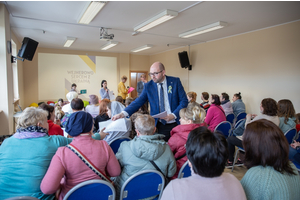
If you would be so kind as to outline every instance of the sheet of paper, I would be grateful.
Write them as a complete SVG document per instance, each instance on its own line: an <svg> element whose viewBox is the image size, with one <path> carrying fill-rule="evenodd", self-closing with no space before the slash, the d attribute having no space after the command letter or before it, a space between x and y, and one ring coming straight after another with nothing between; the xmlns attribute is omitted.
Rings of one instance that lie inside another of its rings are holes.
<svg viewBox="0 0 300 200"><path fill-rule="evenodd" d="M128 94L132 92L132 91L136 89L132 87L131 86L128 90Z"/></svg>
<svg viewBox="0 0 300 200"><path fill-rule="evenodd" d="M115 100L115 95L113 94L114 92L113 91L109 91L109 94L110 100Z"/></svg>
<svg viewBox="0 0 300 200"><path fill-rule="evenodd" d="M108 120L106 121L101 122L97 123L99 124L99 128L100 132L103 128L106 128L111 122L112 124L112 120Z"/></svg>
<svg viewBox="0 0 300 200"><path fill-rule="evenodd" d="M104 131L104 132L117 131L122 131L126 132L127 130L126 123L124 118L120 119L117 119L119 120L113 121L109 120L110 123L107 125L105 130ZM100 123L104 123L103 122L99 122L99 129L100 127ZM104 126L100 129L101 130Z"/></svg>
<svg viewBox="0 0 300 200"><path fill-rule="evenodd" d="M167 111L164 111L164 112L151 116L154 118L163 118L167 116Z"/></svg>
<svg viewBox="0 0 300 200"><path fill-rule="evenodd" d="M65 130L65 128L62 128L62 129L64 133L64 137L66 137L67 139L68 135L68 134Z"/></svg>

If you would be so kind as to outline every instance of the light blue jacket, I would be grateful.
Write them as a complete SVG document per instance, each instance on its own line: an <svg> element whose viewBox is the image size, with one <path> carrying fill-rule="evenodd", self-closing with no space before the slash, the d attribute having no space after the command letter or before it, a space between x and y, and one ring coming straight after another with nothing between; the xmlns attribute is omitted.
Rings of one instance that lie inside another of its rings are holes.
<svg viewBox="0 0 300 200"><path fill-rule="evenodd" d="M235 115L236 117L239 113L243 112L246 112L245 107L245 105L241 99L237 99L236 101L232 103L232 106L233 112Z"/></svg>
<svg viewBox="0 0 300 200"><path fill-rule="evenodd" d="M280 122L279 127L283 132L284 133L286 133L288 130L296 127L296 123L295 122L296 118L294 117L292 118L288 118L288 119L287 123L284 123L285 117L279 117Z"/></svg>

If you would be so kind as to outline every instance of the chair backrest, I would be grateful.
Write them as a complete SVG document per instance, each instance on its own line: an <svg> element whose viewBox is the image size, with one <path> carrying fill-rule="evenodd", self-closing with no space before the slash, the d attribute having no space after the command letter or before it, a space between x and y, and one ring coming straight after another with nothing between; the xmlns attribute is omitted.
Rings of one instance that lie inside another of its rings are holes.
<svg viewBox="0 0 300 200"><path fill-rule="evenodd" d="M232 124L233 124L235 117L236 116L232 113L226 115L226 120Z"/></svg>
<svg viewBox="0 0 300 200"><path fill-rule="evenodd" d="M129 141L132 139L128 137L119 137L121 138L117 138L111 141L110 144L109 144L115 154L117 153L121 143L124 141Z"/></svg>
<svg viewBox="0 0 300 200"><path fill-rule="evenodd" d="M34 197L28 196L20 196L16 197L12 197L4 200L37 200L39 199Z"/></svg>
<svg viewBox="0 0 300 200"><path fill-rule="evenodd" d="M247 119L241 119L235 123L234 128L234 129L239 126L240 123L246 120Z"/></svg>
<svg viewBox="0 0 300 200"><path fill-rule="evenodd" d="M227 121L222 121L224 122L219 123L216 127L214 131L216 132L216 131L220 132L226 137L228 137L230 135L231 127L232 129L231 123Z"/></svg>
<svg viewBox="0 0 300 200"><path fill-rule="evenodd" d="M299 173L300 171L300 164L296 163L297 162L292 161L293 163L296 167L298 171Z"/></svg>
<svg viewBox="0 0 300 200"><path fill-rule="evenodd" d="M247 114L248 113L242 112L238 114L236 118L236 121L238 121L242 119L245 119Z"/></svg>
<svg viewBox="0 0 300 200"><path fill-rule="evenodd" d="M295 128L291 128L293 129L290 129L285 133L284 134L287 139L289 144L291 144L293 142L293 138L294 138L297 132Z"/></svg>
<svg viewBox="0 0 300 200"><path fill-rule="evenodd" d="M83 200L81 199L88 200L114 200L116 197L116 193L114 188L112 184L106 181L97 179L93 179L95 180L91 180L83 182L77 185L70 190L69 191L65 196L63 200Z"/></svg>
<svg viewBox="0 0 300 200"><path fill-rule="evenodd" d="M152 197L156 196L159 200L160 199L164 186L165 182L164 177L161 173L156 170L144 170L132 176L123 184L120 195L120 200L124 199L126 200L130 200L143 199L148 197Z"/></svg>
<svg viewBox="0 0 300 200"><path fill-rule="evenodd" d="M188 164L188 162L187 160L181 168L178 174L178 178L181 179L179 178L183 178L191 176L191 170Z"/></svg>

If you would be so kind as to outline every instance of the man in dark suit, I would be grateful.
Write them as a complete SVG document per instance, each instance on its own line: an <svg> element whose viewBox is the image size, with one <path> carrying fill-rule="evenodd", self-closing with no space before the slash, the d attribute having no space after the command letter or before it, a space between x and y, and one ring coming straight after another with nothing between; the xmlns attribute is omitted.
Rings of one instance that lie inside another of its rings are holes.
<svg viewBox="0 0 300 200"><path fill-rule="evenodd" d="M143 73L140 77L141 82L140 80L137 84L137 96L140 96L143 90L145 82L146 84L147 82L145 73L144 75Z"/></svg>
<svg viewBox="0 0 300 200"><path fill-rule="evenodd" d="M156 126L158 133L165 135L165 142L170 138L170 132L173 128L179 124L179 111L183 108L187 107L188 101L183 87L179 78L165 75L165 68L163 64L159 62L155 62L150 68L150 72L149 75L152 80L145 84L141 95L133 102L120 113L114 116L113 116L112 120L114 120L128 116L132 115L135 112L148 100L150 104L150 114L155 115L164 111L167 111L167 116L163 118L159 119L155 119Z"/></svg>

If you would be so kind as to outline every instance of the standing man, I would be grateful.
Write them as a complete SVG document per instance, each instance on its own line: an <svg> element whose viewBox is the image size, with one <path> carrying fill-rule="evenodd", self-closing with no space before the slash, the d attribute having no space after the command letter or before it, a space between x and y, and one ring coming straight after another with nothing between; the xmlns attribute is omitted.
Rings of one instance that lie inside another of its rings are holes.
<svg viewBox="0 0 300 200"><path fill-rule="evenodd" d="M147 82L145 73L144 75L143 73L140 77L141 82L140 80L137 84L137 96L139 97L141 94L143 90L145 82L146 84Z"/></svg>
<svg viewBox="0 0 300 200"><path fill-rule="evenodd" d="M168 141L170 137L170 132L173 128L179 124L179 111L183 108L187 107L188 101L183 87L179 78L165 75L165 68L163 64L159 62L155 62L150 68L150 72L149 75L152 80L145 84L143 91L140 96L120 113L114 116L113 116L112 120L117 120L117 119L126 117L131 115L135 112L148 100L150 104L150 114L155 115L164 111L167 111L167 116L163 118L159 119L155 119L155 123L159 133L165 135L164 141Z"/></svg>

